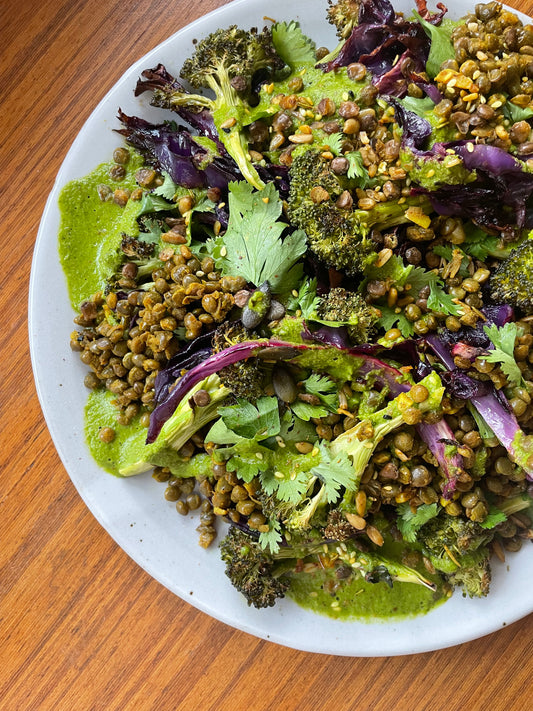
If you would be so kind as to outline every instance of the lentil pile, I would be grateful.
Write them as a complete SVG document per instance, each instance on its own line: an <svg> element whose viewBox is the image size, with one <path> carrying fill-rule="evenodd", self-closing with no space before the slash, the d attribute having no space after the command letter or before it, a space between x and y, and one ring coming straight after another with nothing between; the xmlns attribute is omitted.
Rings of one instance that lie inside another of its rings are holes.
<svg viewBox="0 0 533 711"><path fill-rule="evenodd" d="M89 369L84 385L111 393L119 425L146 428L151 445L161 430L158 410L188 378L203 386L180 402L193 419L211 411L213 390L193 374L206 364L226 398L176 449L179 460L191 471L154 461L153 479L165 485L164 498L183 516L196 512L200 545L207 548L215 538L218 518L235 525L270 552L313 529L329 542L355 542L358 550L368 554L394 543L412 543L402 549L401 564L433 576L443 572L442 591L450 593L465 550L446 542L442 551L451 573L417 534L432 519L461 521L479 536L488 530L482 567L492 555L501 560L533 538L531 513L533 461L533 310L520 301L495 299L496 280L529 240L525 217L533 185L533 29L496 2L479 5L449 30L450 55L433 74L419 66L410 49L393 60L394 88L374 74L365 52L319 49L306 61L286 62L285 73L270 75L246 109L253 119L240 128L246 156L234 157L231 140L239 122L230 116L221 124L217 146L210 128L192 150L188 169L201 174L193 188L179 182L151 145L166 131L176 131L173 140L184 140L185 130L124 120L129 148L116 148L107 184L98 185L98 200L124 207L139 204L136 234L121 234L116 270L102 289L81 304L70 346ZM170 108L195 127L211 104L197 100L192 118L182 113L188 102L164 68L146 71L140 90L158 91L153 104ZM279 187L276 197L262 197L247 207L245 191L210 184L207 169L235 174L231 157L251 185L262 179ZM487 421L475 402L492 396L521 434L511 442ZM330 15L348 46L362 26L342 13L359 11L359 3L337 3ZM274 242L265 256L256 245L278 230L287 255L267 278L269 261L278 259ZM147 163L136 174L136 189L121 188L132 149L140 150ZM232 89L241 101L251 86L241 66L230 75ZM492 206L480 217L477 197L502 195L503 209ZM306 563L306 572L338 560L338 550ZM290 261L298 229L305 230L308 245ZM115 441L115 429L105 425L98 434L103 443ZM414 38L413 23L396 14L390 27L409 25ZM490 574L485 571L477 593L486 595ZM356 472L339 474L348 455ZM337 571L340 580L353 574L345 562ZM226 242L242 250L231 263ZM329 365L319 361L318 348L328 348ZM420 9L425 21L440 27L438 19ZM493 176L487 174L496 158L502 162ZM301 170L310 155L315 169ZM374 366L365 371L361 363L373 358ZM347 267L351 248L358 262ZM519 171L519 183L504 183ZM337 443L349 442L347 456ZM261 262L246 272L252 257ZM413 536L405 528L417 521ZM495 308L510 310L495 318Z"/></svg>

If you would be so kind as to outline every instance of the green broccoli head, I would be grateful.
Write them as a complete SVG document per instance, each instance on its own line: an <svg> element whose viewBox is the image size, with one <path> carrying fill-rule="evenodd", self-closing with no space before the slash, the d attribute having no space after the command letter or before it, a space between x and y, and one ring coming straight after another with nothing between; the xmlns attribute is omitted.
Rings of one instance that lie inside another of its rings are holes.
<svg viewBox="0 0 533 711"><path fill-rule="evenodd" d="M241 397L253 402L264 394L264 373L260 366L260 359L253 358L237 362L221 369L218 373L221 382L237 397ZM252 335L239 323L224 322L215 332L213 338L213 350L218 352L238 343L251 340Z"/></svg>
<svg viewBox="0 0 533 711"><path fill-rule="evenodd" d="M233 82L240 90L239 83L244 88L249 89L253 75L260 70L280 68L284 64L275 51L270 29L265 28L260 34L255 30L246 31L234 25L226 29L218 30L197 43L193 56L186 60L180 75L196 88L208 87L216 90L216 85L224 90L223 84L239 78L240 82Z"/></svg>
<svg viewBox="0 0 533 711"><path fill-rule="evenodd" d="M462 557L460 561L461 565L446 576L448 582L455 587L462 587L464 594L470 597L482 597L487 595L489 591L491 579L491 570L489 560L489 554L487 548L482 548L474 553Z"/></svg>
<svg viewBox="0 0 533 711"><path fill-rule="evenodd" d="M360 294L336 286L327 295L321 299L317 309L317 314L321 319L346 324L350 339L356 344L368 343L374 327L380 316L379 311L366 303Z"/></svg>
<svg viewBox="0 0 533 711"><path fill-rule="evenodd" d="M358 22L360 4L359 0L339 0L335 2L328 0L328 6L327 14L328 22L336 27L338 36L342 39L348 37Z"/></svg>
<svg viewBox="0 0 533 711"><path fill-rule="evenodd" d="M518 308L527 314L533 313L533 238L528 238L520 245L511 251L509 255L492 274L489 285L492 299L498 303L505 303Z"/></svg>
<svg viewBox="0 0 533 711"><path fill-rule="evenodd" d="M269 553L262 549L257 541L243 531L232 526L220 545L221 558L226 564L226 574L235 588L244 595L250 605L260 608L272 607L278 598L283 598L289 586L289 580L282 575L277 576L276 561Z"/></svg>
<svg viewBox="0 0 533 711"><path fill-rule="evenodd" d="M360 215L338 207L335 203L345 190L342 180L331 171L328 161L323 159L318 151L309 149L294 158L290 171L290 190L288 202L288 212L291 222L306 232L310 249L329 266L353 274L363 271L366 265L370 264L377 258L372 240L369 237L370 227L359 218L366 216L362 210Z"/></svg>
<svg viewBox="0 0 533 711"><path fill-rule="evenodd" d="M489 541L494 536L491 531L483 528L477 523L459 516L452 516L442 512L440 515L432 519L421 528L419 538L425 550L438 558L444 558L461 556L475 551Z"/></svg>

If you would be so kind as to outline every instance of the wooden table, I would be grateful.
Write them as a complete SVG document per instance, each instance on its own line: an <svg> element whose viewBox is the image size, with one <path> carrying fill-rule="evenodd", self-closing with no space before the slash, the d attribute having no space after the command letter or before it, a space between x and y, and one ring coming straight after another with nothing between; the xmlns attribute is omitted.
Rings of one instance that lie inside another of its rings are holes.
<svg viewBox="0 0 533 711"><path fill-rule="evenodd" d="M4 711L62 711L187 710L310 711L316 709L392 710L532 709L531 670L533 615L488 637L455 648L404 658L356 659L301 653L259 640L207 617L163 588L128 558L97 523L76 492L58 458L44 422L34 388L27 345L26 302L32 249L46 196L68 148L94 106L130 64L177 29L225 2L221 0L127 3L114 0L2 0L0 17L1 59L1 242L2 260L0 300L3 322L1 343L0 452L1 471L0 504L0 708ZM514 0L514 6L532 14L533 4Z"/></svg>

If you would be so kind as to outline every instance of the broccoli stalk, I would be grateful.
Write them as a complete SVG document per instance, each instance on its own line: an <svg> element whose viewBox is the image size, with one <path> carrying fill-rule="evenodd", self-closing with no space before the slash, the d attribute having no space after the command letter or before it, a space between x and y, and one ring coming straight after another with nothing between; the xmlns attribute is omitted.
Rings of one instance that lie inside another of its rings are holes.
<svg viewBox="0 0 533 711"><path fill-rule="evenodd" d="M340 435L328 445L332 454L336 456L342 453L346 454L351 458L357 483L358 483L378 443L391 432L404 424L409 417L413 415L413 411L426 412L437 410L445 390L437 373L433 372L419 382L428 390L428 398L420 403L415 403L407 392L402 393L388 403L386 407L371 414L364 420ZM343 510L351 511L356 488L352 491L346 491L341 506Z"/></svg>
<svg viewBox="0 0 533 711"><path fill-rule="evenodd" d="M181 400L171 417L166 421L154 442L140 447L131 447L127 453L128 461L122 461L119 467L119 473L123 476L132 476L149 470L154 466L167 466L171 468L180 461L178 453L181 448L197 431L217 417L219 404L227 398L231 391L223 385L216 374L212 374L196 384L189 392L189 398ZM209 403L202 407L195 405L191 398L201 389L209 395Z"/></svg>
<svg viewBox="0 0 533 711"><path fill-rule="evenodd" d="M178 114L183 108L197 113L207 109L211 112L222 143L237 164L244 178L259 191L264 185L250 159L244 128L249 122L247 115L248 104L243 96L250 92L252 79L259 70L270 72L283 65L276 53L271 40L271 32L265 29L262 33L249 32L233 26L225 30L218 30L196 44L193 56L186 60L180 74L196 89L207 88L214 92L214 99L202 95L189 93L170 83L154 91L153 104L177 110Z"/></svg>
<svg viewBox="0 0 533 711"><path fill-rule="evenodd" d="M311 496L307 502L302 508L294 507L287 516L283 520L284 525L292 531L303 531L310 528L311 524L311 520L316 515L320 508L324 507L327 502L326 487L323 483L317 493ZM309 483L308 491L312 491L318 479L317 477L312 477Z"/></svg>
<svg viewBox="0 0 533 711"><path fill-rule="evenodd" d="M422 585L431 590L436 590L435 584L413 569L374 553L362 552L350 541L345 542L342 547L336 542L329 542L317 537L310 537L304 540L292 539L290 544L283 546L275 553L264 550L255 539L233 525L220 545L221 557L226 565L226 574L235 588L244 595L249 605L261 608L273 606L278 598L282 598L290 587L292 575L296 575L301 566L302 561L314 562L318 565L327 557L335 565L349 566L353 571L358 573L369 583L384 582L390 586L396 581Z"/></svg>
<svg viewBox="0 0 533 711"><path fill-rule="evenodd" d="M431 373L419 383L427 388L429 397L421 403L415 403L408 393L402 393L388 403L386 407L373 413L329 443L323 443L332 462L338 457L348 456L351 460L353 471L352 485L346 487L340 507L343 512L354 512L354 496L359 488L360 479L378 444L385 436L405 423L408 418L413 416L415 411L424 412L437 410L444 392L439 376L435 373ZM303 532L310 528L316 520L316 514L328 502L327 483L323 482L316 493L312 494L303 507L296 506L284 516L282 522L291 531ZM312 476L307 487L307 492L313 492L318 478Z"/></svg>

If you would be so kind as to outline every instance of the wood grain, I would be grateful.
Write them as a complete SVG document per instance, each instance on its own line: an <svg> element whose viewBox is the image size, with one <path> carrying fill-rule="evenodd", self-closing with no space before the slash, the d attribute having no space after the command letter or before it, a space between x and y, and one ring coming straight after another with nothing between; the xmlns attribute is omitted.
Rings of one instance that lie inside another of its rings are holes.
<svg viewBox="0 0 533 711"><path fill-rule="evenodd" d="M401 658L353 659L297 652L254 638L207 617L167 591L147 575L119 549L84 506L62 466L49 437L35 393L27 344L26 302L33 244L45 200L65 153L94 106L131 63L183 25L223 4L222 0L126 3L115 0L3 0L0 15L2 121L0 125L1 167L0 175L2 260L0 298L2 319L0 396L0 708L4 711L56 711L195 710L307 711L322 709L393 710L532 709L531 680L533 616L480 640L443 651ZM533 13L533 4L516 2L515 7Z"/></svg>

